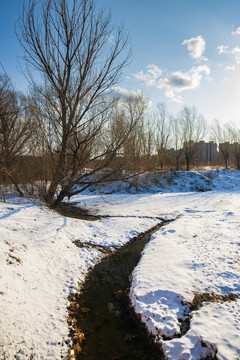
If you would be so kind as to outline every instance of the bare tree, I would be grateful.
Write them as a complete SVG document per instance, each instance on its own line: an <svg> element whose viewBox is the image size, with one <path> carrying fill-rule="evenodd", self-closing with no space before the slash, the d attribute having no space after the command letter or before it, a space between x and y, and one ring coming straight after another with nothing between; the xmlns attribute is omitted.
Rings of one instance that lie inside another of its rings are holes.
<svg viewBox="0 0 240 360"><path fill-rule="evenodd" d="M122 145L118 147L118 151L115 155L115 163L119 166L118 172L122 172L123 168L128 172L128 177L140 171L145 153L145 140L144 117L148 104L148 100L142 93L138 92L128 91L124 96L122 95L118 105L114 109L113 114L108 131L108 146L116 146L117 142ZM126 133L126 129L128 129L130 124L136 124L132 128L130 132ZM106 142L106 133L104 137Z"/></svg>
<svg viewBox="0 0 240 360"><path fill-rule="evenodd" d="M187 168L187 172L190 168L190 165L193 159L197 149L195 143L200 141L204 138L206 131L206 122L202 115L198 114L196 109L193 106L192 108L185 106L181 112L178 120L179 124L179 130L181 135L183 152L186 160Z"/></svg>
<svg viewBox="0 0 240 360"><path fill-rule="evenodd" d="M111 116L111 109L116 99L109 97L109 90L119 81L123 69L129 61L128 39L122 26L115 30L111 23L111 15L105 10L98 10L93 0L72 1L62 0L30 0L24 4L17 26L18 38L25 52L25 59L29 67L41 74L41 85L37 85L29 71L29 79L37 96L39 113L42 123L42 130L45 134L45 144L52 162L49 181L50 185L47 189L45 199L50 206L54 207L66 196L70 196L74 193L73 189L80 183L86 188L91 185L89 174L84 176L84 184L82 169L87 165L92 165L92 173L103 169L114 156L120 146L120 142L107 148L102 144L102 135ZM134 121L129 123L123 137L134 127ZM54 197L59 189L57 198Z"/></svg>
<svg viewBox="0 0 240 360"><path fill-rule="evenodd" d="M162 103L158 103L160 104L157 104L157 110L153 115L154 120L156 128L155 132L157 153L158 153L159 165L160 163L161 171L164 167L164 164L167 159L167 151L169 148L169 144L172 131L173 127L173 121L171 116L167 111L166 105Z"/></svg>
<svg viewBox="0 0 240 360"><path fill-rule="evenodd" d="M29 141L34 131L34 127L31 119L25 117L25 112L26 98L22 94L18 94L14 89L7 75L0 75L0 165L3 175L3 181L7 178L13 183L16 189L22 197L23 193L18 183L21 179L19 178L18 167L20 160L20 156L26 155L28 152Z"/></svg>
<svg viewBox="0 0 240 360"><path fill-rule="evenodd" d="M154 127L152 122L148 117L145 119L144 126L144 139L143 144L144 148L143 153L145 164L145 168L148 170L153 170L156 166L155 156L154 156L156 148L155 149L154 132Z"/></svg>
<svg viewBox="0 0 240 360"><path fill-rule="evenodd" d="M173 126L173 121L171 116L167 111L166 105L162 103L158 103L160 104L157 104L157 110L153 115L154 120L156 128L155 132L157 153L158 153L158 158L161 169L162 171L167 158L167 151L169 148L169 144L172 132Z"/></svg>
<svg viewBox="0 0 240 360"><path fill-rule="evenodd" d="M145 123L144 120L144 116L148 106L148 101L144 94L137 93L129 96L125 99L124 106L124 111L125 117L127 122L137 122L136 126L132 130L124 144L123 149L124 160L126 164L127 169L134 171L139 171L142 164L142 161L145 154L145 131L144 127Z"/></svg>
<svg viewBox="0 0 240 360"><path fill-rule="evenodd" d="M232 143L232 153L238 170L240 170L240 129L234 124L228 124L227 126L230 139L230 140Z"/></svg>
<svg viewBox="0 0 240 360"><path fill-rule="evenodd" d="M173 119L173 126L172 131L171 142L173 146L173 155L175 162L175 166L177 172L179 169L181 159L183 155L182 142L182 140L179 126L179 122L177 117L176 117L174 118Z"/></svg>
<svg viewBox="0 0 240 360"><path fill-rule="evenodd" d="M212 128L212 139L217 143L219 148L219 152L221 153L224 160L226 169L228 169L229 165L230 158L232 153L232 149L233 135L231 127L229 124L222 124L217 120L215 120L213 125Z"/></svg>

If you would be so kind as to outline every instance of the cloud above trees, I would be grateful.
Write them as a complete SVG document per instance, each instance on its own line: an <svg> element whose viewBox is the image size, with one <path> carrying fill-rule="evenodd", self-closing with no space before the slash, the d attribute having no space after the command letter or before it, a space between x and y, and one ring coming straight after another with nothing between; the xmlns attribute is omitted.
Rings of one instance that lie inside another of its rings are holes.
<svg viewBox="0 0 240 360"><path fill-rule="evenodd" d="M142 70L136 74L134 74L134 76L135 78L144 82L146 86L151 87L151 86L155 87L163 72L158 66L153 64L150 64L146 66L146 72L145 72Z"/></svg>
<svg viewBox="0 0 240 360"><path fill-rule="evenodd" d="M240 63L240 48L239 46L235 46L231 48L229 45L220 45L217 47L217 51L219 55L226 54L232 56L234 60L235 64L225 66L225 70L228 71L230 70L233 71L237 68L236 67L235 65L239 65ZM232 35L240 35L240 27L237 27L236 30L231 32Z"/></svg>
<svg viewBox="0 0 240 360"><path fill-rule="evenodd" d="M180 70L170 73L163 77L164 71L156 65L151 64L147 66L145 73L142 69L139 73L134 74L135 78L143 82L146 86L150 87L154 87L158 89L163 89L166 97L167 97L178 103L182 103L182 97L178 94L185 90L189 90L194 89L200 86L201 81L204 75L206 75L208 79L210 75L210 69L207 64L192 67L189 71L184 72Z"/></svg>
<svg viewBox="0 0 240 360"><path fill-rule="evenodd" d="M182 44L183 45L187 45L187 47L191 57L194 59L198 59L206 61L207 60L208 60L207 58L203 56L206 46L206 42L205 41L201 35L199 35L199 36L184 40Z"/></svg>
<svg viewBox="0 0 240 360"><path fill-rule="evenodd" d="M175 71L169 72L153 63L146 66L146 68L134 74L133 73L134 78L142 82L146 87L153 87L157 89L161 89L166 97L178 103L183 103L182 92L189 90L197 89L201 84L204 78L208 80L213 80L210 76L211 72L210 67L214 69L214 64L223 68L225 73L234 72L240 64L240 47L238 46L220 45L215 48L215 55L227 55L232 63L226 62L227 56L223 64L215 63L216 57L212 53L212 60L205 56L206 46L206 42L202 35L198 35L198 36L185 39L182 43L183 46L186 46L190 56L194 61L195 65L185 71L181 69ZM240 27L238 27L230 33L234 36L240 35Z"/></svg>
<svg viewBox="0 0 240 360"><path fill-rule="evenodd" d="M145 70L142 70L137 73L133 74L134 78L144 83L145 86L149 87L153 87L164 91L165 96L176 102L180 103L184 102L180 94L182 91L195 89L199 87L204 75L209 79L210 73L210 67L206 64L202 65L194 66L187 71L178 70L173 72L169 73L154 64L147 65ZM203 56L206 46L206 42L200 34L199 36L184 40L182 45L187 45L187 47L191 57L199 62L209 60Z"/></svg>
<svg viewBox="0 0 240 360"><path fill-rule="evenodd" d="M128 97L136 97L136 98L141 94L143 93L139 90L130 90L119 87L113 87L111 90L115 93L121 96Z"/></svg>

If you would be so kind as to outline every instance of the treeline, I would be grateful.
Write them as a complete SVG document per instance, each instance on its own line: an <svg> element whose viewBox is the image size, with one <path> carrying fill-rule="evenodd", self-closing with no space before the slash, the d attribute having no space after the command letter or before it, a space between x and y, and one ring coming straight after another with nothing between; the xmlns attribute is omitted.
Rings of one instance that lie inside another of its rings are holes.
<svg viewBox="0 0 240 360"><path fill-rule="evenodd" d="M30 85L28 95L16 92L6 74L0 75L0 175L2 184L13 184L21 196L25 193L35 192L52 207L57 206L65 196L70 197L92 186L97 186L102 183L131 176L137 172L156 169L171 163L172 168L179 169L184 156L187 171L189 169L196 151L194 143L203 140L207 132L206 120L193 108L185 107L175 118L169 114L164 104L159 104L154 114L149 115L147 98L141 92L123 91L116 87L124 68L129 62L131 55L127 34L122 26L116 27L112 25L110 13L105 9L99 9L93 0L73 0L69 2L62 0L30 0L25 2L16 27L16 32L23 49L27 75ZM216 122L213 134L218 143L230 140L239 141L239 131L229 125L221 126ZM174 155L169 157L168 148L174 148Z"/></svg>
<svg viewBox="0 0 240 360"><path fill-rule="evenodd" d="M175 117L169 114L164 104L158 104L154 113L148 113L148 101L143 94L130 92L126 95L113 94L105 100L104 107L108 104L108 108L98 114L94 113L90 118L85 117L81 124L72 124L66 143L66 149L64 155L64 166L60 172L58 168L62 149L62 139L63 131L62 124L55 120L49 108L45 108L34 93L28 96L15 91L7 75L0 75L0 175L2 184L14 184L20 195L27 193L37 193L41 198L45 199L48 192L49 184L57 177L58 189L68 186L64 196L70 197L93 185L97 186L101 183L125 178L142 171L171 168L175 170L184 169L189 170L191 164L195 162L197 150L196 143L204 139L208 132L208 128L206 122L196 109L186 107ZM235 153L231 144L238 142L240 138L240 131L229 124L221 126L217 121L211 129L212 137L218 142L222 142L221 151L227 167L230 158L234 156L239 160L240 156L239 147L234 147Z"/></svg>

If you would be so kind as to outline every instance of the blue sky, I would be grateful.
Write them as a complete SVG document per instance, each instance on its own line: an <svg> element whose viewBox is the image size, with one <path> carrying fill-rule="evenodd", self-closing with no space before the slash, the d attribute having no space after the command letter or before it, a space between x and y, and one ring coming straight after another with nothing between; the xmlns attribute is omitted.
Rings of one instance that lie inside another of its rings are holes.
<svg viewBox="0 0 240 360"><path fill-rule="evenodd" d="M165 102L169 110L174 113L178 112L184 105L195 106L205 117L209 123L215 118L223 122L234 122L240 126L240 0L137 0L101 0L97 2L111 9L114 23L124 22L126 30L128 30L132 46L133 58L131 64L125 69L123 80L118 86L124 89L131 90L142 90L152 103L153 109L157 102ZM0 0L0 61L11 78L17 89L26 89L26 83L17 63L17 59L21 52L14 33L14 24L17 19L19 0Z"/></svg>

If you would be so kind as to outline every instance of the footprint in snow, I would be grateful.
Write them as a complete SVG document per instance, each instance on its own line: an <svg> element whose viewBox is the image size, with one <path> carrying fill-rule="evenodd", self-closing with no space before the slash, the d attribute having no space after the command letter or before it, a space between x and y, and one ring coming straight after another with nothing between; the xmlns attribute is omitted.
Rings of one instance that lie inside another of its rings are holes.
<svg viewBox="0 0 240 360"><path fill-rule="evenodd" d="M175 233L176 231L177 230L169 229L164 231L163 231L162 235L168 235L170 233Z"/></svg>

